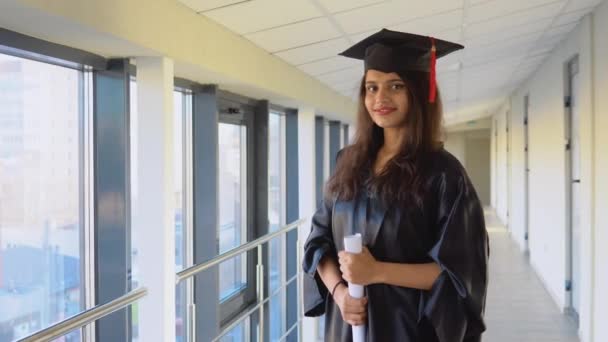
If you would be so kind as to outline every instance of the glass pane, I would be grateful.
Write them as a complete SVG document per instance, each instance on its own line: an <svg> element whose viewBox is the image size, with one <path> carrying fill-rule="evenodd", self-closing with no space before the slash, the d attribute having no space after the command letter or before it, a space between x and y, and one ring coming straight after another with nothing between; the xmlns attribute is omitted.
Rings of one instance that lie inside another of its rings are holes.
<svg viewBox="0 0 608 342"><path fill-rule="evenodd" d="M269 141L268 188L269 228L270 232L277 231L284 224L283 195L284 190L282 184L283 180L284 148L282 141L282 122L283 118L281 114L277 113L270 113L269 118ZM284 240L283 236L274 239L269 242L269 290L271 294L282 285L283 280ZM275 296L270 299L270 340L274 341L279 339L283 332L284 318L284 301L283 296Z"/></svg>
<svg viewBox="0 0 608 342"><path fill-rule="evenodd" d="M131 218L135 215L135 211L133 210L136 206L139 196L137 181L138 167L138 117L137 94L137 85L135 81L131 79L129 88L130 96L129 100L130 102L130 155L131 201L132 205ZM131 229L131 288L134 289L139 286L138 254L137 243L138 238L136 229ZM139 336L138 301L131 306L132 341L139 341Z"/></svg>
<svg viewBox="0 0 608 342"><path fill-rule="evenodd" d="M232 329L219 339L220 342L245 342L250 340L247 334L248 329L249 325L249 319L245 319L244 321Z"/></svg>
<svg viewBox="0 0 608 342"><path fill-rule="evenodd" d="M174 91L174 101L173 144L174 184L173 198L174 200L175 247L175 260L176 272L182 270L186 264L185 251L185 243L184 238L185 234L184 205L184 184L183 180L184 164L184 122L186 114L184 104L185 93ZM176 287L176 342L186 341L186 331L185 327L186 319L186 282L183 282Z"/></svg>
<svg viewBox="0 0 608 342"><path fill-rule="evenodd" d="M246 159L246 130L244 126L220 123L219 128L219 222L219 236L220 244L218 252L222 253L238 246L246 241L246 185L245 181L247 160ZM219 280L220 300L223 300L240 291L246 284L246 255L242 255L221 263L220 268Z"/></svg>
<svg viewBox="0 0 608 342"><path fill-rule="evenodd" d="M83 143L80 138L79 104L80 72L73 70L0 54L0 341L12 341L80 312L84 305L81 300L83 293L81 244L82 236L81 206L84 188L80 183L82 168L80 154ZM66 335L65 340L80 341L79 330Z"/></svg>

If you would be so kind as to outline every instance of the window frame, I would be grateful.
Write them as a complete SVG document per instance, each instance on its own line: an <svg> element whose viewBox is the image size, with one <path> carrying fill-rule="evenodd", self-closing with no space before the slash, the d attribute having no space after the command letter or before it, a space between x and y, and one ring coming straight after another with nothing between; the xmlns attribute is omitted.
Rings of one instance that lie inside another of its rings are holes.
<svg viewBox="0 0 608 342"><path fill-rule="evenodd" d="M245 235L246 241L253 241L257 236L255 217L256 213L255 180L257 178L254 158L256 147L256 132L254 128L254 118L256 110L256 101L230 92L219 90L217 94L218 110L218 124L231 124L246 127L246 157L247 161L246 170L246 210L247 214L246 223L247 231ZM247 253L246 262L247 281L245 288L219 303L219 321L220 329L229 324L244 310L255 303L257 298L256 287L256 272L257 252L253 250ZM217 246L219 251L219 234Z"/></svg>

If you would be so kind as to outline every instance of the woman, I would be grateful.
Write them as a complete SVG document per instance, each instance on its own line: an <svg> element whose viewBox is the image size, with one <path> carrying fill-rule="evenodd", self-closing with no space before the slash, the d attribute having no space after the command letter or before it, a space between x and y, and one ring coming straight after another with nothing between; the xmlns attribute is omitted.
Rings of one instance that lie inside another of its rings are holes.
<svg viewBox="0 0 608 342"><path fill-rule="evenodd" d="M348 49L341 55L365 60L365 72L360 89L357 131L353 144L340 151L335 171L327 185L323 203L313 217L311 233L305 245L303 268L306 273L304 287L306 316L317 316L325 313L325 341L352 341L351 325L367 325L367 341L479 342L485 327L483 320L487 283L488 240L482 208L463 166L442 147L441 136L442 109L435 85L435 59L462 48L456 44L401 32L382 30ZM360 232L366 247L361 254L344 253L343 237ZM349 296L346 282L365 285L366 296L360 300Z"/></svg>

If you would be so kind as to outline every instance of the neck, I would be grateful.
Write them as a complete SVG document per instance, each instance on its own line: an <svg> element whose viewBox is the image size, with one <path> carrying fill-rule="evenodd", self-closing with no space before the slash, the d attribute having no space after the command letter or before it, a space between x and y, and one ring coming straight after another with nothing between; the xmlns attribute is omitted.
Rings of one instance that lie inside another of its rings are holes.
<svg viewBox="0 0 608 342"><path fill-rule="evenodd" d="M384 128L384 143L381 149L386 153L390 155L394 155L399 152L403 142L406 137L406 130L403 126L398 128Z"/></svg>

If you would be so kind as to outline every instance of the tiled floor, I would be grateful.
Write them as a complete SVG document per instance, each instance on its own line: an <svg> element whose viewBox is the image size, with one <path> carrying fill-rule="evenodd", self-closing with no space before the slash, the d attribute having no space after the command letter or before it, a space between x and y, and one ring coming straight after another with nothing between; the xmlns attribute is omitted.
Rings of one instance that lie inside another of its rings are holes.
<svg viewBox="0 0 608 342"><path fill-rule="evenodd" d="M490 279L485 317L488 328L483 338L483 342L578 342L575 324L566 316L562 314L548 293L525 257L512 240L506 230L490 211L486 212L487 227L490 234Z"/></svg>

